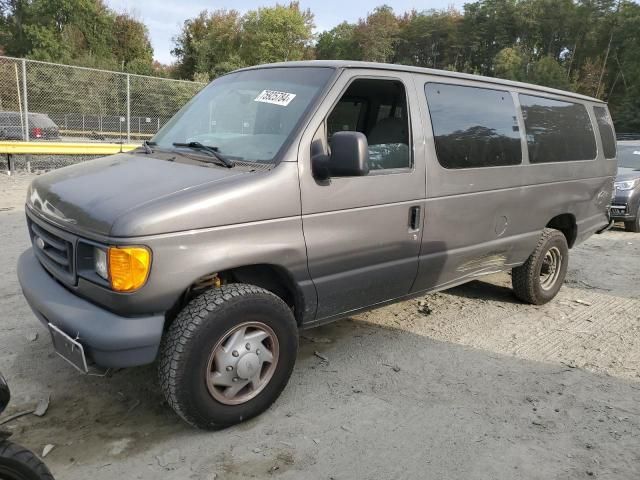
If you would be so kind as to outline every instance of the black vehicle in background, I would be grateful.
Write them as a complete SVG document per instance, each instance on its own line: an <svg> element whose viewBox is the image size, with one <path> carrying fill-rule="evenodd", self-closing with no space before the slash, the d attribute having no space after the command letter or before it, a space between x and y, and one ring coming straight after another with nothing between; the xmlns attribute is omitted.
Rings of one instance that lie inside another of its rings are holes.
<svg viewBox="0 0 640 480"><path fill-rule="evenodd" d="M59 128L51 119L48 115L41 113L28 113L29 139L33 140L50 139L59 139ZM26 140L24 132L24 116L19 112L0 111L0 140Z"/></svg>
<svg viewBox="0 0 640 480"><path fill-rule="evenodd" d="M0 430L0 480L54 480L54 478L49 470L46 466L35 454L21 446L8 440L11 434ZM0 373L0 414L4 411L10 400L10 390L4 378Z"/></svg>
<svg viewBox="0 0 640 480"><path fill-rule="evenodd" d="M615 196L612 203L611 210L611 216L614 221L624 222L626 231L636 232L640 232L640 141L618 141L617 146L618 171L615 183Z"/></svg>

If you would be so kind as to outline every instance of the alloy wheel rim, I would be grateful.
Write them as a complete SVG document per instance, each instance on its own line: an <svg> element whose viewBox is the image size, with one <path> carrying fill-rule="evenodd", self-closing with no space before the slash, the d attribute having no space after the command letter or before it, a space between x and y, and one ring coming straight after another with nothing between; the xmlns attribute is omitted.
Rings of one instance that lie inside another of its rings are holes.
<svg viewBox="0 0 640 480"><path fill-rule="evenodd" d="M557 281L560 275L562 260L562 255L560 251L557 247L551 247L546 253L543 259L540 274L540 285L543 290L549 290L553 288Z"/></svg>
<svg viewBox="0 0 640 480"><path fill-rule="evenodd" d="M225 405L238 405L246 402L257 396L268 384L274 373L279 359L279 343L275 332L267 325L261 322L244 322L227 331L215 345L210 355L206 372L206 382L209 392L214 399Z"/></svg>

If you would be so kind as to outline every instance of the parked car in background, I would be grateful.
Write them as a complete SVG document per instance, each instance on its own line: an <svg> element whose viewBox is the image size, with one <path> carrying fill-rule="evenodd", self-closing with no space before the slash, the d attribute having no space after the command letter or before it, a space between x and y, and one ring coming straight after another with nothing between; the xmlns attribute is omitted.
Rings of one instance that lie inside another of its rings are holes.
<svg viewBox="0 0 640 480"><path fill-rule="evenodd" d="M640 232L640 141L619 141L617 145L618 171L615 184L615 195L611 209L611 217L616 221L620 221L624 222L626 231L636 232Z"/></svg>
<svg viewBox="0 0 640 480"><path fill-rule="evenodd" d="M29 139L33 140L46 139L59 139L59 128L51 119L48 115L41 113L28 113ZM12 112L4 111L0 113L0 140L26 140L24 132L24 116L19 112Z"/></svg>

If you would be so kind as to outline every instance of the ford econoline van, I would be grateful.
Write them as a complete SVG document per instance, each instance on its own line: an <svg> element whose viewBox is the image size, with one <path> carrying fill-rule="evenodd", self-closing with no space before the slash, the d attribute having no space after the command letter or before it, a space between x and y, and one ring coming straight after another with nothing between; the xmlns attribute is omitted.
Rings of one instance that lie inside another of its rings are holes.
<svg viewBox="0 0 640 480"><path fill-rule="evenodd" d="M265 65L240 70L216 79L189 102L152 139L136 150L60 169L34 179L28 193L26 212L32 247L19 258L18 273L24 295L39 320L49 329L56 352L81 371L157 363L161 388L169 404L188 423L203 428L230 425L260 414L277 398L289 379L296 359L299 330L407 298L455 286L495 272L511 270L515 295L525 303L540 304L551 301L563 284L571 248L607 226L616 166L615 136L606 105L597 99L537 86L444 71L372 63L317 61Z"/></svg>

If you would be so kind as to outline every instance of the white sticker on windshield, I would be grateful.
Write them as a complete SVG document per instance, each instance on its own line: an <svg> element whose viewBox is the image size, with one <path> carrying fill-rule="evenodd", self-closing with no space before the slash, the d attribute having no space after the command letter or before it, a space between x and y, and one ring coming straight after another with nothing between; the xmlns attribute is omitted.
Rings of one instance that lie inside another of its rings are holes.
<svg viewBox="0 0 640 480"><path fill-rule="evenodd" d="M636 155L640 155L640 150L638 151L634 151L633 154Z"/></svg>
<svg viewBox="0 0 640 480"><path fill-rule="evenodd" d="M259 102L268 103L282 106L286 106L295 98L296 94L284 92L269 90L263 90L254 101Z"/></svg>

